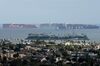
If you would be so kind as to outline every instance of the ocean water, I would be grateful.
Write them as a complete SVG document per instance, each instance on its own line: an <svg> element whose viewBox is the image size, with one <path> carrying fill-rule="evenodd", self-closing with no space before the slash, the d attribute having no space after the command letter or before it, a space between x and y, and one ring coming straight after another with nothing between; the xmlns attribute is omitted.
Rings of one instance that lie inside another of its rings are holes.
<svg viewBox="0 0 100 66"><path fill-rule="evenodd" d="M12 41L16 41L18 39L25 39L28 35L30 33L34 33L34 34L36 33L41 34L39 33L48 34L63 35L74 34L84 34L88 36L91 41L95 41L100 42L100 29L76 29L68 30L70 29L65 30L61 30L51 29L45 29L47 28L43 29L38 28L34 29L0 29L0 39L8 39Z"/></svg>

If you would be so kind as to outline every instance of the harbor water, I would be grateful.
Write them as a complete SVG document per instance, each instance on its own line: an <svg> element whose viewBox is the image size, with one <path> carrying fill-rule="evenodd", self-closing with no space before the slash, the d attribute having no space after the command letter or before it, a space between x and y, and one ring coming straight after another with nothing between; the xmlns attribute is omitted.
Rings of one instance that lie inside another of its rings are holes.
<svg viewBox="0 0 100 66"><path fill-rule="evenodd" d="M69 35L73 34L71 35L78 34L84 34L88 36L88 37L91 41L95 41L100 42L100 29L70 29L72 30L68 29L64 30L50 29L45 29L47 28L44 29L37 28L33 29L0 29L0 39L8 39L12 41L16 41L18 39L24 39L29 35L27 34L32 33L37 34L35 33L41 34L39 33L47 34L60 35L66 35L71 34Z"/></svg>

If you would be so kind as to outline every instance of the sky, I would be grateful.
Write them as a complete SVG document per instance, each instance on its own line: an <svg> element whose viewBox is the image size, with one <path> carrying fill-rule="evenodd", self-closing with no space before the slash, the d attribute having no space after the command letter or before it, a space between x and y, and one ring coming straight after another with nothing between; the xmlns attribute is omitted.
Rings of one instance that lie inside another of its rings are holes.
<svg viewBox="0 0 100 66"><path fill-rule="evenodd" d="M100 24L100 0L0 0L0 24L7 23L14 23L21 24L19 23L31 24L48 23L67 23L67 24L71 23L76 24L74 23L81 24Z"/></svg>

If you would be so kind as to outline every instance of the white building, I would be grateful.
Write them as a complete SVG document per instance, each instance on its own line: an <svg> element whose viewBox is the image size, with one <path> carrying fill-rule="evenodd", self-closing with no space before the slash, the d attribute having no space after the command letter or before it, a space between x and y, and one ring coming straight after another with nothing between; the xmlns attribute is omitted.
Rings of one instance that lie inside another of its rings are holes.
<svg viewBox="0 0 100 66"><path fill-rule="evenodd" d="M100 49L100 44L99 44L95 46L95 49Z"/></svg>

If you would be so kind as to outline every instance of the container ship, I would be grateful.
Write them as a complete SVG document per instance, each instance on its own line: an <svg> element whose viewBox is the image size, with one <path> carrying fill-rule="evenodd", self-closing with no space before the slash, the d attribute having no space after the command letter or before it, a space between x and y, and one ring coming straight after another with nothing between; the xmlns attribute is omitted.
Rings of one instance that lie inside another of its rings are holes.
<svg viewBox="0 0 100 66"><path fill-rule="evenodd" d="M36 25L28 24L3 24L2 27L5 28L37 28L37 26Z"/></svg>

